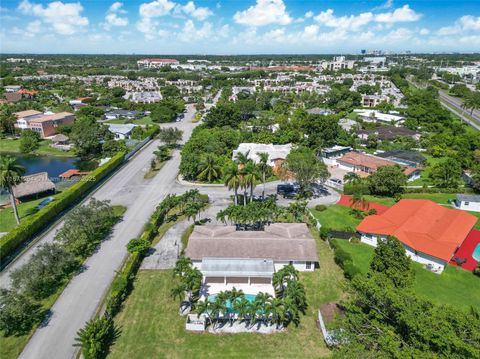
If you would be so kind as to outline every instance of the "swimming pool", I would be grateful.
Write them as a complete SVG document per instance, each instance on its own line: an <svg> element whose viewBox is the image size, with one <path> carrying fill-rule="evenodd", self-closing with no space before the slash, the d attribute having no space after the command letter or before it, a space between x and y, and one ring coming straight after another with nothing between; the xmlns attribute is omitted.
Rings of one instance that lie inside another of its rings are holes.
<svg viewBox="0 0 480 359"><path fill-rule="evenodd" d="M480 261L480 242L476 247L472 254L472 256L476 261Z"/></svg>
<svg viewBox="0 0 480 359"><path fill-rule="evenodd" d="M244 297L248 301L251 303L255 301L256 295L249 294L245 294L239 298ZM217 296L217 294L213 294L215 295L209 295L208 297L208 301L210 302L214 302ZM232 309L232 305L230 301L228 300L227 299L226 304L227 308L230 313Z"/></svg>

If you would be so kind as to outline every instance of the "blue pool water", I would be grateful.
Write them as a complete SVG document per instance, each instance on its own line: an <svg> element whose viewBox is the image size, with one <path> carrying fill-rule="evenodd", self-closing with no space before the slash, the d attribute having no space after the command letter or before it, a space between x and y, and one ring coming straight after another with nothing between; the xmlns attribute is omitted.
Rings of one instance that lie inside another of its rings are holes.
<svg viewBox="0 0 480 359"><path fill-rule="evenodd" d="M255 301L256 296L251 294L246 294L242 296L249 301L251 303ZM214 295L212 295L208 296L208 301L210 302L214 302L217 296L216 294ZM232 306L229 300L228 302L227 300L226 305L229 310L231 310Z"/></svg>
<svg viewBox="0 0 480 359"><path fill-rule="evenodd" d="M480 244L477 244L476 248L475 249L472 254L472 256L475 260L480 261Z"/></svg>

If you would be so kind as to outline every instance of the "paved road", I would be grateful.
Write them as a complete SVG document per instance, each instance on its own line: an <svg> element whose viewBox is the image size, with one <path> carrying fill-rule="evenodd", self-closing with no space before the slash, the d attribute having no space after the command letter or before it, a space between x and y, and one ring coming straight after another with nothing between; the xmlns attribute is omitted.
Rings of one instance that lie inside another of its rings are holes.
<svg viewBox="0 0 480 359"><path fill-rule="evenodd" d="M439 97L442 104L448 109L453 112L462 119L462 120L478 130L480 130L480 110L475 110L471 113L469 109L465 110L462 108L463 102L462 100L453 96L448 95L445 91L439 90ZM452 111L452 107L457 111ZM464 115L470 116L468 117Z"/></svg>
<svg viewBox="0 0 480 359"><path fill-rule="evenodd" d="M144 175L148 168L154 152L159 144L158 140L151 143L145 148L101 188L93 196L99 200L110 199L113 203L128 206L122 221L114 227L111 238L104 242L96 253L86 261L84 271L73 278L52 308L52 314L47 323L37 330L19 357L32 359L45 358L59 359L74 358L77 348L73 347L76 332L94 315L117 270L120 268L127 252L125 247L129 240L139 235L151 214L160 201L168 194L174 191L180 158L179 150L173 153L172 159L167 162L162 169L153 179L145 180ZM191 123L194 113L191 107L182 122L170 125L184 130L184 140L189 138L192 130L197 125ZM29 256L36 250L32 248L28 253L2 274L2 283L8 283L8 275L10 271L27 261ZM55 230L63 224L59 223L57 227L53 228L37 245L53 240Z"/></svg>

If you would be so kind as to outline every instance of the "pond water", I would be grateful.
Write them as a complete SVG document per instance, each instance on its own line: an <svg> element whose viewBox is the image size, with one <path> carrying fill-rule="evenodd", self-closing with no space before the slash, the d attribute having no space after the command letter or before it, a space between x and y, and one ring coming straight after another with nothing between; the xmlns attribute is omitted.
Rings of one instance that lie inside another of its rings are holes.
<svg viewBox="0 0 480 359"><path fill-rule="evenodd" d="M17 162L26 169L25 175L28 175L40 172L47 172L50 179L55 183L57 190L61 190L69 187L79 179L74 177L74 179L61 181L59 177L60 174L70 169L78 169L82 171L92 171L96 166L96 162L90 162L82 161L77 158L73 157L43 156L38 156L15 154L6 154L17 159ZM8 201L7 192L0 189L0 203L4 203Z"/></svg>
<svg viewBox="0 0 480 359"><path fill-rule="evenodd" d="M14 155L9 155L16 158L19 164L25 167L26 171L25 175L41 172L47 172L50 178L55 182L52 178L57 178L60 174L70 169L76 168L77 158L68 157L46 156L34 156L20 155L16 154Z"/></svg>

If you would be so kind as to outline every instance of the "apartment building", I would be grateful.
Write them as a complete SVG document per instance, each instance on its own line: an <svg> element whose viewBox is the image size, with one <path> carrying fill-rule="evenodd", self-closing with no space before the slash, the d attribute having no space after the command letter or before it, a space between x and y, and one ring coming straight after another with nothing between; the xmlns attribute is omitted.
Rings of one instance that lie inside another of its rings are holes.
<svg viewBox="0 0 480 359"><path fill-rule="evenodd" d="M67 112L54 113L48 112L44 113L34 110L27 110L14 113L14 115L17 119L15 127L22 130L29 129L38 133L42 139L53 136L57 133L56 128L61 125L69 125L74 123L74 114Z"/></svg>

